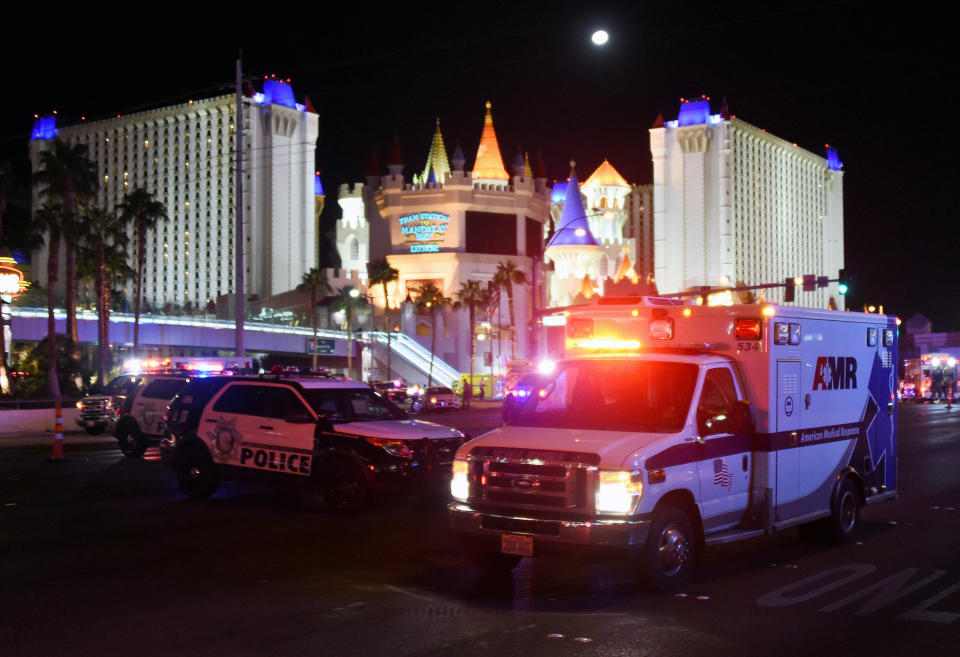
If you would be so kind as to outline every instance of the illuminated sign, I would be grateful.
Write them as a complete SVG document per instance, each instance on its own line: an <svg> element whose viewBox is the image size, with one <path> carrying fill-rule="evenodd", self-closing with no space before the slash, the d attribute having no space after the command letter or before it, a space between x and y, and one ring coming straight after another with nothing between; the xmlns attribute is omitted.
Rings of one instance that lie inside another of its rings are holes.
<svg viewBox="0 0 960 657"><path fill-rule="evenodd" d="M440 243L444 240L449 222L449 215L435 212L421 212L399 217L398 222L406 243L409 247L409 253L427 253L439 251Z"/></svg>
<svg viewBox="0 0 960 657"><path fill-rule="evenodd" d="M22 271L13 266L17 262L11 258L5 257L0 257L0 294L14 296L18 295L29 287L29 283L24 280L24 276Z"/></svg>

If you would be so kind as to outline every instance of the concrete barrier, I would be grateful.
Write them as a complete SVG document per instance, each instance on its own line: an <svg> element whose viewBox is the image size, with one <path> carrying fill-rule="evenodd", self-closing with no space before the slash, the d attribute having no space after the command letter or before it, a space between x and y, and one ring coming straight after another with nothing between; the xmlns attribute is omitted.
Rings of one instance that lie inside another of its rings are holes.
<svg viewBox="0 0 960 657"><path fill-rule="evenodd" d="M0 410L0 435L10 435L24 433L48 432L53 433L55 429L55 412L53 408L40 409ZM83 432L82 428L75 423L79 411L74 405L66 406L62 408L63 428L64 433Z"/></svg>

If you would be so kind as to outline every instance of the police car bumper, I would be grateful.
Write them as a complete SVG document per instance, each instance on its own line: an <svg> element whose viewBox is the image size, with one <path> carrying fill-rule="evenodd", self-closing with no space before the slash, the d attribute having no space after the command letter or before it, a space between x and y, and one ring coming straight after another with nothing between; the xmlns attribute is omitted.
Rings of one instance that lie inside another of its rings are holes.
<svg viewBox="0 0 960 657"><path fill-rule="evenodd" d="M538 519L515 515L507 515L477 511L462 503L454 502L448 506L450 527L453 534L462 542L472 547L502 552L502 535L526 536L532 539L532 556L570 556L615 557L638 552L644 548L650 528L650 519L623 519L561 520Z"/></svg>

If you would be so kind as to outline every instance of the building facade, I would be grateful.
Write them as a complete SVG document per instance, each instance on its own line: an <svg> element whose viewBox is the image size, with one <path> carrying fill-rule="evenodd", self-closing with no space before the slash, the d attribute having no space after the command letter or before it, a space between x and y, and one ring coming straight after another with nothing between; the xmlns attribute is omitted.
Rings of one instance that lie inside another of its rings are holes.
<svg viewBox="0 0 960 657"><path fill-rule="evenodd" d="M396 142L384 176L375 167L369 171L366 183L340 188L342 215L337 227L337 243L344 267L362 269L361 262L383 258L399 272L397 283L389 287L387 296L392 309L403 307L402 329L429 348L433 336L430 317L415 315L407 301L416 299L421 285L432 282L447 297L456 301L462 285L471 280L489 287L500 265L510 261L532 282L543 254L543 227L549 216L549 196L545 175L536 176L522 157L510 176L504 166L488 102L474 166L469 169L459 146L448 163L438 122L424 171L411 184L404 175L405 164ZM503 373L504 361L512 354L527 355L536 287L517 284L514 288L514 322L510 326L507 294L501 295L500 306L485 315L494 315L493 324L503 325L500 333L488 320L485 327L473 327L488 339L485 344L478 343L473 370L477 373ZM438 320L436 356L464 372L471 370L469 316L466 310L446 310ZM379 307L385 300L379 290L369 298Z"/></svg>
<svg viewBox="0 0 960 657"><path fill-rule="evenodd" d="M774 283L809 274L836 280L843 265L843 166L832 150L823 158L732 116L724 108L720 114L711 114L709 98L682 103L677 120L662 122L662 116L650 130L650 146L653 163L654 243L655 278L661 293L678 292L701 286L755 285ZM843 307L843 297L838 294L836 281L808 293L797 289L797 304L812 307ZM782 287L762 292L767 301L781 301Z"/></svg>
<svg viewBox="0 0 960 657"><path fill-rule="evenodd" d="M35 172L40 165L41 154L55 138L87 146L89 158L96 164L100 185L95 204L109 211L118 211L128 193L137 188L146 189L165 206L168 220L159 222L147 235L143 301L159 311L166 307L201 306L235 290L236 163L235 159L237 96L225 95L98 121L55 128L47 118L35 130L28 149ZM315 174L315 150L318 133L318 114L295 101L290 83L272 78L263 82L262 91L243 95L243 198L245 285L247 298L262 298L294 289L317 262L317 204L323 202L322 188ZM33 258L40 281L46 278L45 248ZM130 228L130 265L136 263L136 241ZM127 285L127 297L132 299L135 287Z"/></svg>

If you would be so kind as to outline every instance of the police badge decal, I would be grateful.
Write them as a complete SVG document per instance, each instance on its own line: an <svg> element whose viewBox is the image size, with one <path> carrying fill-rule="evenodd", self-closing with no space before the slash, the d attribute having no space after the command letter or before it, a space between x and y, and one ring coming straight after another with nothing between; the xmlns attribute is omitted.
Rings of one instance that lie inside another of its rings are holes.
<svg viewBox="0 0 960 657"><path fill-rule="evenodd" d="M237 432L235 426L236 418L229 420L222 417L217 420L217 424L213 431L207 433L210 443L211 452L214 460L222 462L231 460L231 458L235 460L239 458L239 451L243 440L243 436Z"/></svg>

